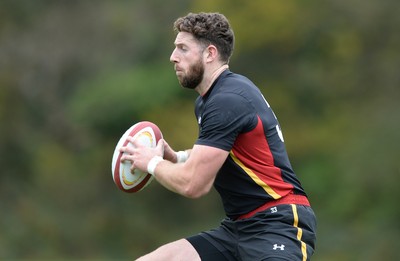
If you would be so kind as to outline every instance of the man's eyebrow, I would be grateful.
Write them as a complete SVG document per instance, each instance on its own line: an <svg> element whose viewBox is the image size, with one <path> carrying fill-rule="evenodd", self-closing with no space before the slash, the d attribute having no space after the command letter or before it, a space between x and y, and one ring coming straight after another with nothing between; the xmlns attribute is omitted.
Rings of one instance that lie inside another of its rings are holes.
<svg viewBox="0 0 400 261"><path fill-rule="evenodd" d="M180 47L187 46L187 44L180 42L174 42L174 44L176 47Z"/></svg>

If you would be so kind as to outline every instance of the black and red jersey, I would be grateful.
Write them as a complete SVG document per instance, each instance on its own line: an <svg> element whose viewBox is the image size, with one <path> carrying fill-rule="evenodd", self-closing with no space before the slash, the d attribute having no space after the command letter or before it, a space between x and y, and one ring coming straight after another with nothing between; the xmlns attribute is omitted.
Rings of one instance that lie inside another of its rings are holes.
<svg viewBox="0 0 400 261"><path fill-rule="evenodd" d="M282 133L276 116L260 91L250 80L245 77L226 70L219 76L205 95L197 98L195 105L195 113L199 126L199 136L195 144L211 146L229 151L229 155L217 175L214 186L221 196L225 211L228 217L234 218L249 212L270 201L278 199L292 193L300 195L306 195L291 166L285 147Z"/></svg>

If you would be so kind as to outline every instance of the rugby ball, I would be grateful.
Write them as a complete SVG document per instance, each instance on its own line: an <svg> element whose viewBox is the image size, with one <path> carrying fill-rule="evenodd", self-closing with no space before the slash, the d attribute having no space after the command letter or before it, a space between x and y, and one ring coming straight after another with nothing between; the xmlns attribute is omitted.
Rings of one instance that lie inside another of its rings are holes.
<svg viewBox="0 0 400 261"><path fill-rule="evenodd" d="M139 169L135 169L131 173L131 162L129 161L122 162L120 160L124 153L120 152L120 147L130 146L134 145L127 140L127 136L131 136L136 142L136 140L142 145L154 148L162 137L162 134L158 126L151 122L147 121L143 121L137 123L132 126L122 135L115 148L112 159L112 175L114 182L120 190L130 193L138 192L147 186L152 181L153 177L152 175L141 171Z"/></svg>

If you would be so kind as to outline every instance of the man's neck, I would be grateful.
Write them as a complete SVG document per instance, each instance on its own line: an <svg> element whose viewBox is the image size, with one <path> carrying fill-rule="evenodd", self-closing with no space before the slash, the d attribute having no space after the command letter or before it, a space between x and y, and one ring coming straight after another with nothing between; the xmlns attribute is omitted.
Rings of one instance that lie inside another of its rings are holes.
<svg viewBox="0 0 400 261"><path fill-rule="evenodd" d="M202 96L207 92L214 82L222 72L228 69L230 67L226 64L224 64L214 70L211 74L210 77L206 77L206 74L203 80L200 84L195 90Z"/></svg>

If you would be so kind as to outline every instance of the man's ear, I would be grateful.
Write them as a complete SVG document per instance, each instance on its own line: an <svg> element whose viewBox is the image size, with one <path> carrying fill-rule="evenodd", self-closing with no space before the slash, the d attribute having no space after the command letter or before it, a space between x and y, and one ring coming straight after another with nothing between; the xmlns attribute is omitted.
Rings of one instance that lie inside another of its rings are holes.
<svg viewBox="0 0 400 261"><path fill-rule="evenodd" d="M219 56L218 50L215 45L210 45L206 48L205 52L206 60L206 62L211 62L215 60L216 59L218 59L218 54Z"/></svg>

